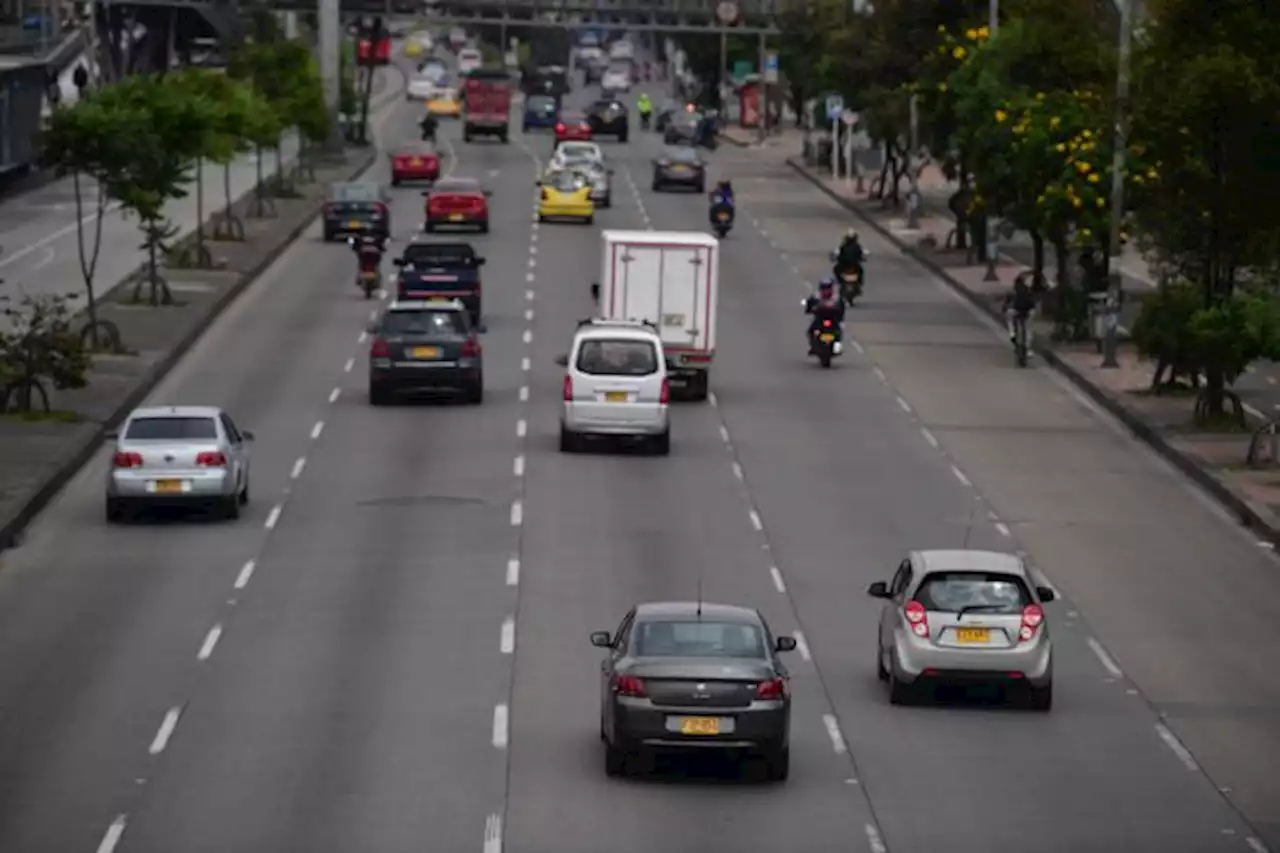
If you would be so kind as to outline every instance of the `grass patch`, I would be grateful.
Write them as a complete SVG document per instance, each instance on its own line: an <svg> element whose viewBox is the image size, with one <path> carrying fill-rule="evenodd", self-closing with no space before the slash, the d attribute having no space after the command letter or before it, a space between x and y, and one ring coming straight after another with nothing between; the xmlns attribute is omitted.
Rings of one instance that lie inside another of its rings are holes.
<svg viewBox="0 0 1280 853"><path fill-rule="evenodd" d="M33 411L0 413L0 422L53 423L79 423L84 419L76 412L65 410L53 410L48 412L40 411Z"/></svg>

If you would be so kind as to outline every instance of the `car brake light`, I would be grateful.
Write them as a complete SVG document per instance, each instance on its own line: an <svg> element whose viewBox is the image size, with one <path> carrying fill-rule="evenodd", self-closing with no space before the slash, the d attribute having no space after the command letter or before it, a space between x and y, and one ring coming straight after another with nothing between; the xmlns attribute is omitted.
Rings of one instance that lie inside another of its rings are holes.
<svg viewBox="0 0 1280 853"><path fill-rule="evenodd" d="M207 451L198 453L195 461L197 466L206 467L226 467L227 463L226 457L220 452L211 452Z"/></svg>
<svg viewBox="0 0 1280 853"><path fill-rule="evenodd" d="M762 700L781 700L787 697L786 681L781 678L775 678L770 680L759 683L756 693L756 698Z"/></svg>
<svg viewBox="0 0 1280 853"><path fill-rule="evenodd" d="M562 122L556 124L555 128L555 132L561 134L566 131L566 125Z"/></svg>
<svg viewBox="0 0 1280 853"><path fill-rule="evenodd" d="M383 217L386 213L387 208L384 204L378 203L373 205L373 218L376 219Z"/></svg>
<svg viewBox="0 0 1280 853"><path fill-rule="evenodd" d="M613 684L615 692L620 696L636 698L643 698L647 695L643 681L639 677L624 675L615 675Z"/></svg>
<svg viewBox="0 0 1280 853"><path fill-rule="evenodd" d="M929 636L929 628L927 622L927 614L923 605L919 601L911 600L905 604L904 613L914 635L924 638Z"/></svg>
<svg viewBox="0 0 1280 853"><path fill-rule="evenodd" d="M541 200L545 201L549 200L549 191L544 187L541 192Z"/></svg>
<svg viewBox="0 0 1280 853"><path fill-rule="evenodd" d="M143 461L141 454L134 452L116 452L113 458L113 466L117 468L129 468L142 467Z"/></svg>
<svg viewBox="0 0 1280 853"><path fill-rule="evenodd" d="M327 203L323 205L323 215L328 216L332 214L337 206L331 203Z"/></svg>
<svg viewBox="0 0 1280 853"><path fill-rule="evenodd" d="M574 398L574 393L573 382L571 376L565 375L563 383L563 400L566 402L572 402Z"/></svg>
<svg viewBox="0 0 1280 853"><path fill-rule="evenodd" d="M461 358L478 358L481 354L481 348L479 343L474 339L468 339L461 345Z"/></svg>
<svg viewBox="0 0 1280 853"><path fill-rule="evenodd" d="M390 358L390 353L389 346L385 340L381 338L375 338L372 343L370 350L370 358Z"/></svg>
<svg viewBox="0 0 1280 853"><path fill-rule="evenodd" d="M1019 632L1019 641L1027 642L1033 639L1039 627L1044 621L1044 612L1041 606L1037 604L1029 604L1023 609L1021 626Z"/></svg>
<svg viewBox="0 0 1280 853"><path fill-rule="evenodd" d="M663 378L661 382L659 400L660 404L669 404L670 400L670 386L668 378Z"/></svg>

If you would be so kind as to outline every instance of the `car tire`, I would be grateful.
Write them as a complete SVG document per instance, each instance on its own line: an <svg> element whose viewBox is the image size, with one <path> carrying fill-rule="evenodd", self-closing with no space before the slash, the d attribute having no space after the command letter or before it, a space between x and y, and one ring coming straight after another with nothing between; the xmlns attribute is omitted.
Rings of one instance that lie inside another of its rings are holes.
<svg viewBox="0 0 1280 853"><path fill-rule="evenodd" d="M489 224L487 221L479 224L478 229L479 233L486 234L490 231Z"/></svg>
<svg viewBox="0 0 1280 853"><path fill-rule="evenodd" d="M483 381L482 379L474 385L468 388L465 395L465 402L472 405L483 404L484 396L484 390Z"/></svg>
<svg viewBox="0 0 1280 853"><path fill-rule="evenodd" d="M504 132L500 134L500 142L505 145L509 144L510 140L508 132Z"/></svg>
<svg viewBox="0 0 1280 853"><path fill-rule="evenodd" d="M914 704L916 693L915 685L906 683L898 679L894 670L890 667L888 680L889 692L889 701L891 705L904 706Z"/></svg>
<svg viewBox="0 0 1280 853"><path fill-rule="evenodd" d="M579 447L579 440L577 435L568 429L562 424L560 430L559 448L561 453L576 453Z"/></svg>
<svg viewBox="0 0 1280 853"><path fill-rule="evenodd" d="M628 756L625 750L606 740L604 752L604 765L606 776L613 778L625 777L628 773Z"/></svg>
<svg viewBox="0 0 1280 853"><path fill-rule="evenodd" d="M389 395L384 389L371 385L368 391L368 399L371 406L379 407L388 405L390 401Z"/></svg>
<svg viewBox="0 0 1280 853"><path fill-rule="evenodd" d="M247 506L250 500L250 483L247 477L238 495L238 501L240 506Z"/></svg>
<svg viewBox="0 0 1280 853"><path fill-rule="evenodd" d="M705 193L705 182L698 182L695 188L700 195Z"/></svg>
<svg viewBox="0 0 1280 853"><path fill-rule="evenodd" d="M126 511L123 503L117 499L107 498L105 504L105 519L110 524L115 524L122 523L126 518Z"/></svg>
<svg viewBox="0 0 1280 853"><path fill-rule="evenodd" d="M661 456L668 456L670 453L670 427L652 440L652 446L653 454Z"/></svg>
<svg viewBox="0 0 1280 853"><path fill-rule="evenodd" d="M391 180L391 184L394 188L401 184L401 179L397 177L393 176Z"/></svg>
<svg viewBox="0 0 1280 853"><path fill-rule="evenodd" d="M334 234L332 231L325 229L323 232L322 238L324 242L333 242L335 238Z"/></svg>
<svg viewBox="0 0 1280 853"><path fill-rule="evenodd" d="M704 371L698 371L691 385L689 392L689 399L696 402L705 402L709 397L709 374Z"/></svg>
<svg viewBox="0 0 1280 853"><path fill-rule="evenodd" d="M1028 686L1027 707L1031 710L1041 712L1047 712L1051 710L1053 698L1053 687L1052 680L1041 687Z"/></svg>
<svg viewBox="0 0 1280 853"><path fill-rule="evenodd" d="M618 141L620 144L624 144L628 142L629 133L621 133L618 137Z"/></svg>
<svg viewBox="0 0 1280 853"><path fill-rule="evenodd" d="M424 221L423 229L424 233L432 233L434 229L434 224L429 220Z"/></svg>
<svg viewBox="0 0 1280 853"><path fill-rule="evenodd" d="M594 216L593 215L585 217L585 224L589 225L593 225L594 221Z"/></svg>
<svg viewBox="0 0 1280 853"><path fill-rule="evenodd" d="M537 219L538 217L538 222L542 223L547 221L547 217L539 212Z"/></svg>
<svg viewBox="0 0 1280 853"><path fill-rule="evenodd" d="M612 205L611 192L606 195L602 202L602 207L606 209L611 209Z"/></svg>
<svg viewBox="0 0 1280 853"><path fill-rule="evenodd" d="M767 753L764 757L764 772L765 780L769 782L784 782L789 778L790 758L790 751L788 746Z"/></svg>
<svg viewBox="0 0 1280 853"><path fill-rule="evenodd" d="M878 640L877 643L876 672L878 681L888 682L890 677L889 672L884 666L883 657L883 650Z"/></svg>
<svg viewBox="0 0 1280 853"><path fill-rule="evenodd" d="M238 495L233 495L221 501L221 514L224 519L231 521L238 520L241 514L241 506Z"/></svg>
<svg viewBox="0 0 1280 853"><path fill-rule="evenodd" d="M651 185L651 191L655 193L661 191L661 184L658 180L654 180Z"/></svg>

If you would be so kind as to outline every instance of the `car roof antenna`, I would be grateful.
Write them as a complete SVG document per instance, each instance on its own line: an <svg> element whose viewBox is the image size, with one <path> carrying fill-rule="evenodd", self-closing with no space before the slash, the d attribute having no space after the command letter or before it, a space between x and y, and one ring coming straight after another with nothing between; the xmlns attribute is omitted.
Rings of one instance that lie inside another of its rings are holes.
<svg viewBox="0 0 1280 853"><path fill-rule="evenodd" d="M702 602L701 577L699 576L696 581L696 594L697 598L696 615L700 622L702 615Z"/></svg>

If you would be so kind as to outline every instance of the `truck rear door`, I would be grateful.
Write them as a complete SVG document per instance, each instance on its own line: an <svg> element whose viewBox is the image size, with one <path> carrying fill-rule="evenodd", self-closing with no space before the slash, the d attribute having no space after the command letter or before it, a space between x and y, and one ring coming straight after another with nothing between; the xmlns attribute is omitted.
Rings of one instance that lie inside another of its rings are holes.
<svg viewBox="0 0 1280 853"><path fill-rule="evenodd" d="M705 247L674 244L628 244L615 246L614 277L608 316L617 319L645 319L657 325L665 347L676 351L703 351L708 349L711 305L709 284L711 269L709 250Z"/></svg>

